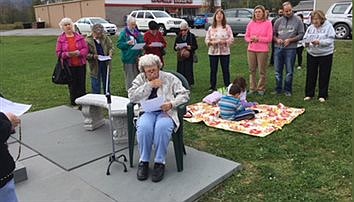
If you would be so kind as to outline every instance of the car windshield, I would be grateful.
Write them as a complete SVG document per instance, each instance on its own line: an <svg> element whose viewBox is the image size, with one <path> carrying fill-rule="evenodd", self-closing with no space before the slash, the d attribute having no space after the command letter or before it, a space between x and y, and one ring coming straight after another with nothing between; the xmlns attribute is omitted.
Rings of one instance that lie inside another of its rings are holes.
<svg viewBox="0 0 354 202"><path fill-rule="evenodd" d="M105 20L100 18L92 18L91 20L93 24L98 24L105 23L109 23Z"/></svg>
<svg viewBox="0 0 354 202"><path fill-rule="evenodd" d="M161 18L170 17L167 13L161 12L153 12L154 16L157 18Z"/></svg>

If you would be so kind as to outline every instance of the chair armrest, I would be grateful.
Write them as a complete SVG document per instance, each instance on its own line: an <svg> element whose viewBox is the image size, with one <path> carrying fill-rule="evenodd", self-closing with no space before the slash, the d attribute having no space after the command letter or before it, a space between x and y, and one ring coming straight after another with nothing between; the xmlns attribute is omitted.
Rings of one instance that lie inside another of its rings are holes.
<svg viewBox="0 0 354 202"><path fill-rule="evenodd" d="M188 104L187 102L185 103L183 103L177 106L178 117L180 121L183 120L183 116L185 115L187 111L186 108Z"/></svg>

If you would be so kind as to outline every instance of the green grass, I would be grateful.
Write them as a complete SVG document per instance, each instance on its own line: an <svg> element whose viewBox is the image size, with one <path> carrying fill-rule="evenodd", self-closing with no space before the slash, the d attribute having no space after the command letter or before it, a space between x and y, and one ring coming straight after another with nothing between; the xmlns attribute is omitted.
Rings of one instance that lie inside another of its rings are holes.
<svg viewBox="0 0 354 202"><path fill-rule="evenodd" d="M306 70L295 70L294 83L294 92L292 97L276 96L267 93L264 97L250 96L249 100L261 103L274 104L282 103L288 106L305 108L306 112L281 130L274 133L265 138L259 138L207 127L203 124L185 124L185 143L197 149L241 163L243 167L242 171L232 176L220 185L202 197L199 201L352 201L352 147L351 143L352 125L352 58L352 41L336 41L336 50L332 70L329 93L329 100L325 103L320 103L316 100L308 102L303 102ZM66 86L59 86L51 83L51 74L56 61L55 52L56 37L0 37L0 92L9 99L13 101L32 104L31 112L69 103L68 91ZM196 82L191 94L191 103L199 102L206 95L209 84L209 63L206 48L202 38L198 38L199 50L198 49L199 62L195 68L195 76ZM241 75L248 79L246 45L242 38L237 38L232 48L231 65L231 76ZM120 54L118 49L113 60L112 85L112 94L116 95L125 96L123 69L120 60ZM174 41L174 37L168 37L169 48L167 52L166 61L167 69L176 70L176 56L171 46ZM275 86L273 67L269 67L267 88L269 93ZM218 80L219 87L222 87L222 77L219 69ZM88 81L86 89L90 90Z"/></svg>

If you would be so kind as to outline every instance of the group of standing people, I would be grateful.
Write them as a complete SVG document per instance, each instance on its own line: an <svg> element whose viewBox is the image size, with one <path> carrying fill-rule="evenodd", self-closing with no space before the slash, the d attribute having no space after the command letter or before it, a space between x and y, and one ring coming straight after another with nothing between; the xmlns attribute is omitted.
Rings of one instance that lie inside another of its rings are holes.
<svg viewBox="0 0 354 202"><path fill-rule="evenodd" d="M285 94L285 96L292 96L293 90L293 84L294 70L296 55L298 55L298 69L301 69L302 63L302 54L304 47L307 49L306 81L305 96L304 100L309 100L314 97L317 78L319 74L319 91L318 98L320 102L324 102L328 97L328 90L334 47L334 30L332 25L327 21L322 11L318 10L313 11L311 15L312 23L309 27L303 23L303 19L299 16L295 15L290 2L284 2L278 12L279 16L271 21L268 20L266 9L261 4L255 7L252 19L247 27L244 39L248 43L247 56L249 71L249 90L248 94L256 93L263 96L266 92L268 55L270 51L269 46L272 45L270 63L274 65L276 86L272 94ZM216 91L216 84L218 61L220 60L223 74L224 86L229 86L230 82L230 46L234 40L231 27L227 24L225 14L221 8L215 12L212 25L209 28L206 35L205 42L208 47L208 51L210 66L210 91ZM259 73L259 79L257 79L257 70Z"/></svg>

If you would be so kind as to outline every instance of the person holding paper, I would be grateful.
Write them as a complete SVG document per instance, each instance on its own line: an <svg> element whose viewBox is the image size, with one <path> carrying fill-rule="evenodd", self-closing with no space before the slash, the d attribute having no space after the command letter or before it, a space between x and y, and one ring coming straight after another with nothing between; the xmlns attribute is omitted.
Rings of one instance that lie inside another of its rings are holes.
<svg viewBox="0 0 354 202"><path fill-rule="evenodd" d="M225 14L222 9L218 9L215 13L213 17L213 21L206 34L205 42L208 47L208 51L210 66L210 85L209 92L216 91L217 77L219 59L221 64L223 75L224 87L229 86L230 82L230 72L229 68L230 64L230 47L234 40L233 33L231 27L227 24Z"/></svg>
<svg viewBox="0 0 354 202"><path fill-rule="evenodd" d="M7 141L13 132L15 127L20 123L20 119L14 114L9 112L5 113L0 112L0 141L1 139L0 148L0 200L6 202L18 202L17 196L15 191L15 187L13 175L13 172L15 168L15 163L11 155L8 150Z"/></svg>
<svg viewBox="0 0 354 202"><path fill-rule="evenodd" d="M162 64L158 56L152 54L148 54L141 57L139 61L139 69L141 73L134 79L132 86L128 91L128 95L131 102L138 103L146 102L147 100L163 98L165 102L162 102L159 111L144 112L137 121L137 136L140 158L137 173L137 180L147 180L149 173L149 162L153 144L156 152L154 160L154 168L152 172L152 182L158 182L163 179L166 160L165 160L168 146L173 130L177 130L179 126L178 116L176 107L181 104L186 103L189 99L189 91L184 88L180 80L172 74L160 70Z"/></svg>
<svg viewBox="0 0 354 202"><path fill-rule="evenodd" d="M75 102L76 98L80 97L86 94L86 57L88 53L88 47L84 37L75 31L74 26L72 19L64 17L59 23L59 25L63 32L57 39L56 48L56 52L57 56L68 62L71 72L73 81L68 85L69 88L71 105L76 109L80 109Z"/></svg>
<svg viewBox="0 0 354 202"><path fill-rule="evenodd" d="M198 48L198 47L195 35L189 31L188 23L184 22L183 21L180 25L180 32L177 36L175 40L174 48L177 53L177 72L183 75L187 80L190 86L194 85L193 59L195 52ZM181 45L184 44L186 45Z"/></svg>
<svg viewBox="0 0 354 202"><path fill-rule="evenodd" d="M86 37L86 40L89 48L89 52L87 56L88 63L90 68L91 78L91 89L92 93L97 94L101 94L101 82L103 87L103 92L105 95L106 87L107 67L111 68L111 60L101 61L102 60L112 58L113 53L114 49L111 39L104 33L104 27L100 24L95 24L92 28L92 34ZM98 56L109 56L109 57L102 59ZM110 93L110 86L108 83L108 90Z"/></svg>
<svg viewBox="0 0 354 202"><path fill-rule="evenodd" d="M142 53L142 49L133 49L134 45L138 44L139 43L144 43L144 40L142 34L137 30L136 25L136 20L134 17L130 16L127 19L127 25L124 30L120 33L119 38L118 36L117 47L122 51L121 55L121 59L123 63L123 65L125 76L125 87L127 91L132 86L132 82L137 75L139 74L137 62Z"/></svg>
<svg viewBox="0 0 354 202"><path fill-rule="evenodd" d="M144 40L146 44L145 49L145 54L154 54L158 56L159 56L160 60L164 66L164 62L163 57L165 54L165 48L167 47L167 43L161 32L159 30L159 25L153 20L148 23L149 29L144 35Z"/></svg>
<svg viewBox="0 0 354 202"><path fill-rule="evenodd" d="M306 79L305 96L304 100L311 100L315 96L315 92L317 77L318 75L318 83L319 87L318 98L320 102L325 102L328 98L328 93L329 83L333 59L334 47L335 31L331 23L327 21L324 12L319 10L316 10L311 13L311 21L312 23L307 30L305 34L303 39L304 45L307 49L307 64Z"/></svg>

